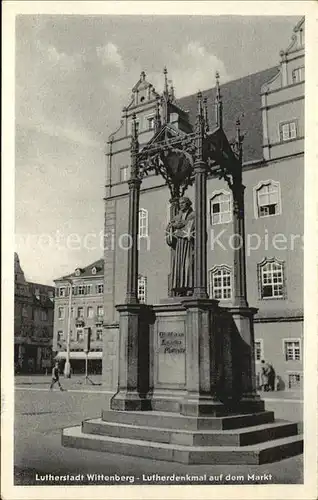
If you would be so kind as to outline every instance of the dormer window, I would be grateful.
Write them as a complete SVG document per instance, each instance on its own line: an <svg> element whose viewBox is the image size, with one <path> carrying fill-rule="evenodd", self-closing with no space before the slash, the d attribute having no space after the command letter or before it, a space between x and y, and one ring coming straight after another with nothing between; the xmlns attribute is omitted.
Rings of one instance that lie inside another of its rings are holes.
<svg viewBox="0 0 318 500"><path fill-rule="evenodd" d="M80 276L81 272L80 268L78 268L76 269L74 274L76 275L74 276L78 276L76 277Z"/></svg>
<svg viewBox="0 0 318 500"><path fill-rule="evenodd" d="M92 275L96 275L97 271L96 267L93 267L92 270Z"/></svg>

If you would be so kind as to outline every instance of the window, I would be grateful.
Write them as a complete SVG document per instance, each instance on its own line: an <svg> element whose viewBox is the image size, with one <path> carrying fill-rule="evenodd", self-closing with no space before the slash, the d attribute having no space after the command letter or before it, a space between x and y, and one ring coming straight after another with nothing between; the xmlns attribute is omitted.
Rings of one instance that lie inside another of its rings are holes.
<svg viewBox="0 0 318 500"><path fill-rule="evenodd" d="M275 215L279 215L281 212L281 202L280 187L280 183L270 180L268 181L261 181L255 189L256 198L255 209L255 217L258 218L271 216Z"/></svg>
<svg viewBox="0 0 318 500"><path fill-rule="evenodd" d="M102 294L104 290L104 286L103 284L100 284L96 285L96 293L98 294Z"/></svg>
<svg viewBox="0 0 318 500"><path fill-rule="evenodd" d="M297 373L289 373L288 376L288 388L291 389L297 389L301 388L301 382L302 376L301 378L301 373L295 372Z"/></svg>
<svg viewBox="0 0 318 500"><path fill-rule="evenodd" d="M84 340L84 333L82 329L77 329L77 341L79 342L83 342Z"/></svg>
<svg viewBox="0 0 318 500"><path fill-rule="evenodd" d="M139 237L147 237L148 235L148 210L141 208L139 211Z"/></svg>
<svg viewBox="0 0 318 500"><path fill-rule="evenodd" d="M97 306L97 315L98 317L102 317L104 314L104 310L103 306Z"/></svg>
<svg viewBox="0 0 318 500"><path fill-rule="evenodd" d="M285 360L288 361L300 361L300 341L298 340L284 340L284 348Z"/></svg>
<svg viewBox="0 0 318 500"><path fill-rule="evenodd" d="M261 361L264 357L263 342L263 340L255 340L254 343L254 351L255 361L257 362Z"/></svg>
<svg viewBox="0 0 318 500"><path fill-rule="evenodd" d="M286 141L297 138L297 135L296 120L284 123L281 123L279 127L280 136L280 140L282 141Z"/></svg>
<svg viewBox="0 0 318 500"><path fill-rule="evenodd" d="M83 318L84 316L84 308L82 307L78 307L77 312L77 317L79 318Z"/></svg>
<svg viewBox="0 0 318 500"><path fill-rule="evenodd" d="M297 68L292 71L292 81L293 83L297 83L301 82L305 80L305 70L304 66Z"/></svg>
<svg viewBox="0 0 318 500"><path fill-rule="evenodd" d="M40 290L41 289L37 288L35 290L35 295L37 299L40 299Z"/></svg>
<svg viewBox="0 0 318 500"><path fill-rule="evenodd" d="M77 287L76 286L72 286L72 295L77 295Z"/></svg>
<svg viewBox="0 0 318 500"><path fill-rule="evenodd" d="M61 330L57 332L57 342L60 342L64 340L64 336L63 331L62 332Z"/></svg>
<svg viewBox="0 0 318 500"><path fill-rule="evenodd" d="M260 290L260 299L285 298L284 275L284 263L275 259L264 260L264 261L258 265L259 278Z"/></svg>
<svg viewBox="0 0 318 500"><path fill-rule="evenodd" d="M140 303L146 303L147 297L147 281L146 277L142 276L139 276L138 279L138 285L137 296L139 300Z"/></svg>
<svg viewBox="0 0 318 500"><path fill-rule="evenodd" d="M77 291L78 295L85 295L85 287L84 285L80 285L77 287Z"/></svg>
<svg viewBox="0 0 318 500"><path fill-rule="evenodd" d="M59 290L59 297L65 297L66 295L66 287L60 287Z"/></svg>
<svg viewBox="0 0 318 500"><path fill-rule="evenodd" d="M63 320L65 317L65 308L61 306L58 309L58 319Z"/></svg>
<svg viewBox="0 0 318 500"><path fill-rule="evenodd" d="M26 318L28 317L28 311L26 307L27 306L22 306L22 316Z"/></svg>
<svg viewBox="0 0 318 500"><path fill-rule="evenodd" d="M75 308L71 307L71 318L74 318L74 309Z"/></svg>
<svg viewBox="0 0 318 500"><path fill-rule="evenodd" d="M120 168L120 182L124 182L128 180L129 174L129 170L128 166L124 166Z"/></svg>
<svg viewBox="0 0 318 500"><path fill-rule="evenodd" d="M212 197L210 201L210 219L211 225L226 223L230 222L232 218L231 207L231 196L229 192L222 191Z"/></svg>
<svg viewBox="0 0 318 500"><path fill-rule="evenodd" d="M147 122L147 129L149 130L153 130L154 128L155 123L155 119L154 116L151 116L146 118Z"/></svg>
<svg viewBox="0 0 318 500"><path fill-rule="evenodd" d="M92 292L92 285L90 284L88 285L86 285L86 287L85 291L86 295L90 295Z"/></svg>
<svg viewBox="0 0 318 500"><path fill-rule="evenodd" d="M101 329L97 329L96 332L96 340L102 340L103 330Z"/></svg>
<svg viewBox="0 0 318 500"><path fill-rule="evenodd" d="M93 307L89 306L88 308L87 306L87 317L89 318L93 318L94 312L94 311Z"/></svg>
<svg viewBox="0 0 318 500"><path fill-rule="evenodd" d="M41 310L40 316L42 321L47 321L48 319L48 315L46 310Z"/></svg>
<svg viewBox="0 0 318 500"><path fill-rule="evenodd" d="M231 299L232 293L232 286L231 281L232 283L231 269L226 266L219 266L212 269L209 273L209 279L210 297L215 299L222 300L227 300Z"/></svg>

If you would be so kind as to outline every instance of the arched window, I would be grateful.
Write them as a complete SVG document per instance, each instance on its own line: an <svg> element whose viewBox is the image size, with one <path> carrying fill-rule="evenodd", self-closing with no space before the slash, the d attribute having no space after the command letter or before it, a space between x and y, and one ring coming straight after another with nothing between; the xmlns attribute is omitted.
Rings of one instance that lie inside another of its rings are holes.
<svg viewBox="0 0 318 500"><path fill-rule="evenodd" d="M210 200L210 221L211 225L221 224L231 222L232 218L231 196L229 192L221 190L223 191L215 192Z"/></svg>
<svg viewBox="0 0 318 500"><path fill-rule="evenodd" d="M209 294L211 298L219 300L230 300L232 296L232 275L231 268L227 266L223 265L221 266L216 266L209 271Z"/></svg>
<svg viewBox="0 0 318 500"><path fill-rule="evenodd" d="M148 210L141 208L139 211L139 237L148 237Z"/></svg>
<svg viewBox="0 0 318 500"><path fill-rule="evenodd" d="M285 298L285 281L284 262L278 260L278 259L273 258L271 259L265 259L260 263L258 265L258 279L259 285L260 299Z"/></svg>
<svg viewBox="0 0 318 500"><path fill-rule="evenodd" d="M254 210L256 218L266 217L276 215L280 215L281 211L281 202L280 183L272 180L262 181L254 188Z"/></svg>
<svg viewBox="0 0 318 500"><path fill-rule="evenodd" d="M141 276L141 274L138 278L138 285L137 296L139 300L140 303L146 303L147 299L147 279L145 276Z"/></svg>

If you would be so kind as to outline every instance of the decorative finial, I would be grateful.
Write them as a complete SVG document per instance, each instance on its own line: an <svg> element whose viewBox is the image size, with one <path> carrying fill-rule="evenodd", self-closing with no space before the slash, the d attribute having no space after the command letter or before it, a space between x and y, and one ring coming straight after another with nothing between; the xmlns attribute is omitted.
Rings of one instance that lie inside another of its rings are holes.
<svg viewBox="0 0 318 500"><path fill-rule="evenodd" d="M168 72L166 66L165 66L163 71L164 73L164 92L167 96L168 94L168 76L167 78Z"/></svg>
<svg viewBox="0 0 318 500"><path fill-rule="evenodd" d="M140 77L140 81L145 81L146 75L144 71L142 71Z"/></svg>
<svg viewBox="0 0 318 500"><path fill-rule="evenodd" d="M220 75L218 71L217 70L215 74L216 82L216 87L219 88L219 83Z"/></svg>

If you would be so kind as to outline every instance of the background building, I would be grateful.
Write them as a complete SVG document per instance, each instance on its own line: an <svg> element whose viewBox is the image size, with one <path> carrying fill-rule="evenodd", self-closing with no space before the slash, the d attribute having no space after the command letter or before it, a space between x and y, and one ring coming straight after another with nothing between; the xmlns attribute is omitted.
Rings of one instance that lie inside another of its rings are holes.
<svg viewBox="0 0 318 500"><path fill-rule="evenodd" d="M260 309L255 319L255 353L257 364L264 358L273 364L282 388L299 389L302 384L303 302L303 262L302 239L303 232L304 126L304 18L295 27L290 45L280 53L281 60L278 66L227 83L220 88L223 104L223 126L228 138L235 137L235 122L238 117L241 121L241 129L244 134L243 181L246 187L245 191L247 254L247 280L249 304ZM105 319L104 342L104 380L109 387L116 388L118 367L118 315L114 306L122 302L126 292L127 244L128 185L130 162L130 138L132 115L137 115L141 147L153 137L157 94L143 71L139 80L132 90L132 99L123 110L120 128L109 139L105 204L105 246L104 301ZM165 229L169 216L169 191L159 176L149 175L143 182L140 195L139 242L140 293L147 303L157 303L168 294L168 274L170 266L170 253L165 241ZM224 181L211 176L208 182L208 279L210 296L220 300L221 305L231 305L232 291L232 196ZM193 95L176 100L172 86L169 92L169 123L176 131L189 133L195 121L197 96ZM219 97L217 87L201 93L207 98L210 123L215 124L215 110ZM189 188L186 194L193 199L193 189Z"/></svg>
<svg viewBox="0 0 318 500"><path fill-rule="evenodd" d="M52 362L53 319L54 303L54 287L26 281L23 271L21 267L18 255L15 253L15 300L14 304L15 308L14 331L14 363L16 372L25 373L44 372L51 369Z"/></svg>
<svg viewBox="0 0 318 500"><path fill-rule="evenodd" d="M65 362L67 348L68 328L70 331L70 345L71 353L70 360L73 373L79 373L84 372L85 368L84 337L84 327L91 327L91 348L88 356L89 362L89 373L101 373L102 361L102 347L103 331L104 309L103 297L104 281L104 265L103 258L83 268L77 268L73 273L55 280L56 290L56 294L54 314L54 333L53 348L58 359ZM70 296L70 286L72 286L72 293Z"/></svg>

